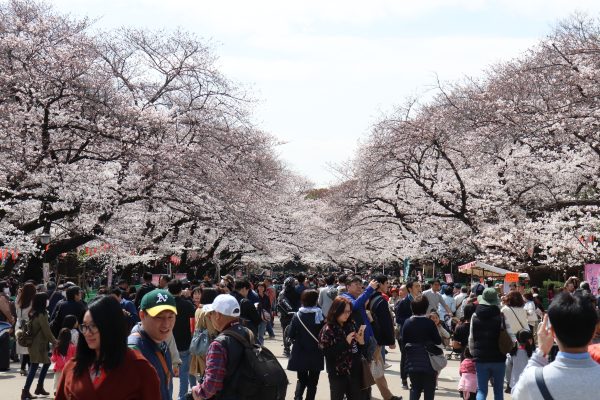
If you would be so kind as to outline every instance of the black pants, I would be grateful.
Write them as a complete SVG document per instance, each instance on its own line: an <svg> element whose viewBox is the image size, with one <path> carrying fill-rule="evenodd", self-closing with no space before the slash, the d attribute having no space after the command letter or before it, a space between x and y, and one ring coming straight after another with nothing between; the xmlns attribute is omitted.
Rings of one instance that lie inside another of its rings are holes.
<svg viewBox="0 0 600 400"><path fill-rule="evenodd" d="M30 358L29 354L24 354L20 357L22 357L21 362L21 370L23 370L27 371L27 368L30 363Z"/></svg>
<svg viewBox="0 0 600 400"><path fill-rule="evenodd" d="M330 386L330 400L343 400L346 394L346 400L366 400L370 399L370 388L361 391L362 377L362 366L361 361L354 359L350 375L340 376L332 374L328 374Z"/></svg>
<svg viewBox="0 0 600 400"><path fill-rule="evenodd" d="M298 379L294 396L294 400L302 400L304 391L306 388L306 400L314 400L316 395L317 387L320 375L320 371L316 370L305 370L303 371L298 371L297 374Z"/></svg>
<svg viewBox="0 0 600 400"><path fill-rule="evenodd" d="M424 394L424 400L433 400L434 398L436 382L436 374L424 373L420 373L408 373L411 381L410 397L408 398L411 400L419 400L423 391Z"/></svg>
<svg viewBox="0 0 600 400"><path fill-rule="evenodd" d="M408 378L408 374L406 366L406 358L405 347L403 343L401 338L398 338L398 341L401 355L400 366L400 374L402 382L406 382Z"/></svg>
<svg viewBox="0 0 600 400"><path fill-rule="evenodd" d="M287 327L291 324L291 319L280 319L281 324L282 328L282 336L284 348L285 353L290 351L291 343L290 338L289 340L287 333L290 331L286 331Z"/></svg>

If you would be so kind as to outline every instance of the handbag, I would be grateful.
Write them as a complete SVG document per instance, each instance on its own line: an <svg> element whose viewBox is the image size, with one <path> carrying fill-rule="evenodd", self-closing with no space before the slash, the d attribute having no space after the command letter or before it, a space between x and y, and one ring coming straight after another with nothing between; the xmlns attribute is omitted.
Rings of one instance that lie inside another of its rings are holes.
<svg viewBox="0 0 600 400"><path fill-rule="evenodd" d="M375 380L371 372L370 368L370 364L368 360L364 357L361 357L362 371L361 390L364 390L375 384Z"/></svg>
<svg viewBox="0 0 600 400"><path fill-rule="evenodd" d="M192 338L190 344L189 350L190 354L197 356L202 356L202 357L206 356L209 346L212 341L212 339L207 329L196 329Z"/></svg>
<svg viewBox="0 0 600 400"><path fill-rule="evenodd" d="M506 329L505 321L503 315L501 318L501 323L499 335L498 340L498 347L501 354L505 355L511 352L515 345L515 344Z"/></svg>
<svg viewBox="0 0 600 400"><path fill-rule="evenodd" d="M438 350L430 351L430 346L426 346L427 353L432 367L436 372L440 372L444 368L447 366L447 360L444 354L442 346L434 345Z"/></svg>
<svg viewBox="0 0 600 400"><path fill-rule="evenodd" d="M370 366L370 370L371 374L375 380L376 379L380 378L385 375L384 374L384 368L383 363L380 357L379 358L375 358L371 361Z"/></svg>
<svg viewBox="0 0 600 400"><path fill-rule="evenodd" d="M271 313L268 311L264 309L262 309L261 312L262 320L266 322L270 322L271 320Z"/></svg>

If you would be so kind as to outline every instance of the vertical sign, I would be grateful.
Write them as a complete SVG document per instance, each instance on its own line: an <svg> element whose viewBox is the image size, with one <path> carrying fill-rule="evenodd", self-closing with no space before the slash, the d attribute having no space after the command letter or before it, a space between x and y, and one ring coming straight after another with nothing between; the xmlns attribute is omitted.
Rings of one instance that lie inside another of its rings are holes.
<svg viewBox="0 0 600 400"><path fill-rule="evenodd" d="M49 270L50 264L46 262L44 262L43 265L43 280L46 284L49 280Z"/></svg>
<svg viewBox="0 0 600 400"><path fill-rule="evenodd" d="M107 277L107 287L110 288L112 287L113 275L113 271L111 267L108 268Z"/></svg>
<svg viewBox="0 0 600 400"><path fill-rule="evenodd" d="M405 281L407 279L408 279L410 271L410 259L411 258L407 257L403 260L404 274Z"/></svg>
<svg viewBox="0 0 600 400"><path fill-rule="evenodd" d="M589 282L593 297L598 295L598 289L600 285L599 280L600 282L600 264L585 264L585 280Z"/></svg>

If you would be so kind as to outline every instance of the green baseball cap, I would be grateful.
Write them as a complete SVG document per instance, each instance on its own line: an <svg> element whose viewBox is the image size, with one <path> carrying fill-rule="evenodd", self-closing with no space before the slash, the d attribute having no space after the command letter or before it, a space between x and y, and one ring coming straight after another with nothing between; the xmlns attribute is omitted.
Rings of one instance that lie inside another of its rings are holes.
<svg viewBox="0 0 600 400"><path fill-rule="evenodd" d="M165 290L160 289L156 289L146 294L145 294L141 301L140 305L140 309L144 311L152 317L156 316L161 312L166 310L171 311L177 314L176 304L175 299L172 294Z"/></svg>

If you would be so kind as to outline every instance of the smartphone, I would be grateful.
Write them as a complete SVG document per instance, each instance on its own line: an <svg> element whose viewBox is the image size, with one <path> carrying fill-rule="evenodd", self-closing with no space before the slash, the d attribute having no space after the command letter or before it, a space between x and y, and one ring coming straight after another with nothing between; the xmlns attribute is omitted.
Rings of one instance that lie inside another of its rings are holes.
<svg viewBox="0 0 600 400"><path fill-rule="evenodd" d="M366 325L362 325L359 327L358 334L359 335L364 335L364 332L366 328Z"/></svg>

